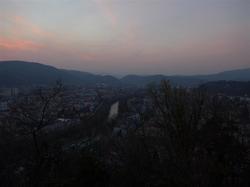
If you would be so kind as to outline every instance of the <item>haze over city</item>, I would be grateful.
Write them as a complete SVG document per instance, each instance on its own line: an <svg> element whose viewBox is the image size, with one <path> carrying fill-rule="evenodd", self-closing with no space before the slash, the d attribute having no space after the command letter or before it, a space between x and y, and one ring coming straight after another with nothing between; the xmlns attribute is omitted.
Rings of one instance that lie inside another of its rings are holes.
<svg viewBox="0 0 250 187"><path fill-rule="evenodd" d="M250 35L250 1L245 0L146 0L0 0L0 60L20 60L33 61L68 69L74 69L98 73L106 73L118 75L134 74L201 74L212 73L230 69L245 68L250 67Z"/></svg>

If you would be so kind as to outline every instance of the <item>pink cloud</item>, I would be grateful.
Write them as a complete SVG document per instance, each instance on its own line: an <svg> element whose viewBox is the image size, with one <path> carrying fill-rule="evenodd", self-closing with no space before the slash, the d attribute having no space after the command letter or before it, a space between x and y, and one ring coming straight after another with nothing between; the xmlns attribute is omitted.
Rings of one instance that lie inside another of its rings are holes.
<svg viewBox="0 0 250 187"><path fill-rule="evenodd" d="M48 37L52 36L52 34L44 30L35 24L30 21L26 18L22 16L15 16L11 17L12 22L20 28L19 30L20 32L20 29L24 29L26 32L29 31L34 35L41 37ZM28 29L27 31L25 30Z"/></svg>
<svg viewBox="0 0 250 187"><path fill-rule="evenodd" d="M4 38L0 38L0 48L1 48L9 50L36 50L42 47L42 46L35 43L31 41L27 40L11 40Z"/></svg>

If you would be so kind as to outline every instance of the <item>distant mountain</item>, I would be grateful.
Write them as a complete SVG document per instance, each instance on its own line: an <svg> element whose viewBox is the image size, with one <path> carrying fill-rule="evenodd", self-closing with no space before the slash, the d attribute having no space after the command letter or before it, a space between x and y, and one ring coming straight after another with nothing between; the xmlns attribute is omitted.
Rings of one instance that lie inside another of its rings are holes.
<svg viewBox="0 0 250 187"><path fill-rule="evenodd" d="M86 85L90 85L99 83L103 83L113 85L119 85L120 81L115 78L111 76L106 76L96 75L89 73L77 71L58 69L54 67L37 63L20 61L0 61L0 86L4 87L17 86L45 85L54 84L57 80L61 80L65 84Z"/></svg>
<svg viewBox="0 0 250 187"><path fill-rule="evenodd" d="M225 80L226 81L250 81L250 68L246 69L244 69L229 71L227 71L215 74L205 75L184 76L171 76L157 75L147 76L129 75L122 78L121 80L123 83L132 84L135 86L141 86L143 87L150 83L155 82L153 83L158 83L162 80L169 80L172 84L182 86L197 86L206 83L206 82L217 81Z"/></svg>
<svg viewBox="0 0 250 187"><path fill-rule="evenodd" d="M81 84L85 85L102 84L102 83L113 86L118 86L120 85L120 81L116 78L112 76L108 75L97 75L86 72L77 71L73 70L67 70L61 69L60 71L69 76L75 81L71 82L73 81L68 82L66 78L68 77L64 77L63 82L70 84Z"/></svg>
<svg viewBox="0 0 250 187"><path fill-rule="evenodd" d="M127 84L141 87L145 87L147 85L151 83L155 83L157 84L161 82L159 81L165 80L169 80L173 85L186 86L196 86L203 83L208 82L198 77L192 76L173 76L155 75L145 76L131 75L127 75L121 79L121 81L123 84Z"/></svg>
<svg viewBox="0 0 250 187"><path fill-rule="evenodd" d="M46 85L55 83L55 81L60 80L65 84L76 85L88 85L99 84L104 83L111 86L122 86L120 85L133 86L144 87L151 83L158 83L162 80L169 80L173 85L187 86L191 87L196 86L203 84L207 82L224 80L229 81L250 81L250 69L244 69L224 72L216 74L206 75L184 76L176 76L154 75L148 76L128 75L120 79L114 77L109 75L103 76L80 71L60 69L50 66L32 62L16 61L0 61L0 87L24 86L41 85Z"/></svg>
<svg viewBox="0 0 250 187"><path fill-rule="evenodd" d="M250 82L231 81L218 81L214 82L209 82L199 86L199 90L200 89L207 92L211 94L222 94L230 96L250 96Z"/></svg>
<svg viewBox="0 0 250 187"><path fill-rule="evenodd" d="M208 75L204 75L196 76L199 78L204 80L215 81L221 80L234 81L250 81L250 68L246 68L248 69L243 69L227 71L215 74Z"/></svg>

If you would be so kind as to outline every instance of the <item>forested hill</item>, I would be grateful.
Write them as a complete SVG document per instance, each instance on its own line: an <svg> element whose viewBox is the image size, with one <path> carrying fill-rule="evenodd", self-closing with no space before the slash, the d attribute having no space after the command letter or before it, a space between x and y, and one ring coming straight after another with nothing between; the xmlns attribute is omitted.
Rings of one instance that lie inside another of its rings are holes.
<svg viewBox="0 0 250 187"><path fill-rule="evenodd" d="M158 83L162 80L169 80L174 85L184 86L191 87L198 86L205 83L212 81L219 81L223 80L230 81L250 81L250 69L244 69L240 70L228 71L216 74L206 75L182 76L151 75L150 76L128 75L120 79L117 78L110 75L102 76L104 75L98 75L86 72L72 70L60 69L50 66L42 64L32 62L16 61L0 61L0 86L4 87L40 85L46 85L51 84L60 79L64 84L77 85L93 85L97 84L102 83L106 84L110 86L123 86L121 85L131 86L144 87L151 83Z"/></svg>
<svg viewBox="0 0 250 187"><path fill-rule="evenodd" d="M209 82L200 86L200 89L212 94L222 94L230 96L246 96L250 97L250 82L229 81L218 81L216 82Z"/></svg>
<svg viewBox="0 0 250 187"><path fill-rule="evenodd" d="M20 86L41 85L45 85L52 84L59 80L60 80L65 84L85 85L89 85L99 83L103 83L115 85L119 84L119 80L111 76L102 76L84 72L69 70L59 69L52 66L45 65L37 63L20 61L2 61L0 64L0 86Z"/></svg>

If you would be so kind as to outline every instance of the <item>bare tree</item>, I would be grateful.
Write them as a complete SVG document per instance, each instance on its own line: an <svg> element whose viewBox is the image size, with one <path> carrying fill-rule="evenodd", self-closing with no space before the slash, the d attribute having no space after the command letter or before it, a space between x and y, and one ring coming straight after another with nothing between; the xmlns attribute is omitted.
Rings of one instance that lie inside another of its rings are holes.
<svg viewBox="0 0 250 187"><path fill-rule="evenodd" d="M13 125L13 120L17 128L20 132L25 133L32 136L33 141L35 150L37 156L40 156L40 149L38 137L39 132L46 127L53 124L57 119L60 113L63 108L63 85L59 82L52 88L47 88L42 89L42 88L35 90L32 94L27 96L23 96L17 99L15 103L11 105L11 111L9 117Z"/></svg>
<svg viewBox="0 0 250 187"><path fill-rule="evenodd" d="M155 146L158 147L158 153L160 158L160 162L165 168L168 178L166 181L173 186L193 184L204 186L218 185L223 186L238 186L235 184L240 184L238 176L243 172L244 160L246 159L245 148L239 139L240 135L238 128L242 122L240 116L240 108L234 101L227 97L208 95L199 91L198 89L187 89L172 87L169 82L163 81L158 88L152 88L150 91L153 101L155 110L153 117L153 126L159 130L159 135L155 136L156 141Z"/></svg>

